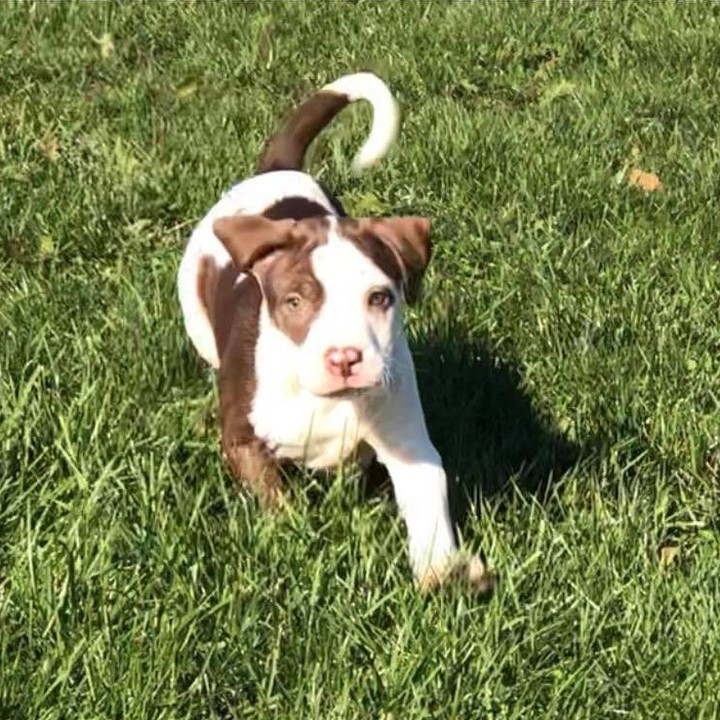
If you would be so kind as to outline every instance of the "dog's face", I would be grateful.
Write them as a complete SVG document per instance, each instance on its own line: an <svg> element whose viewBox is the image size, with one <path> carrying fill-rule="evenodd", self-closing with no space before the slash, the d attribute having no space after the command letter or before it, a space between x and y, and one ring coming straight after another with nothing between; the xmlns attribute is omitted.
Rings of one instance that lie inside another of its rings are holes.
<svg viewBox="0 0 720 720"><path fill-rule="evenodd" d="M253 272L263 288L265 325L260 332L276 333L283 363L292 363L299 384L313 394L326 396L343 395L386 386L391 378L394 340L401 331L403 302L413 301L430 256L429 221L419 218L361 219L311 218L299 221L285 220L272 221L258 216L235 216L216 220L213 230L228 250L238 270Z"/></svg>

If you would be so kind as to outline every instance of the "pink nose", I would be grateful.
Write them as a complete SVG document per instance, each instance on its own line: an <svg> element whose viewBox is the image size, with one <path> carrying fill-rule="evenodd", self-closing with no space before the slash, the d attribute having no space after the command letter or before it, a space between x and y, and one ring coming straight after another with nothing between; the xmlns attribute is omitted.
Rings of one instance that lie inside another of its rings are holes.
<svg viewBox="0 0 720 720"><path fill-rule="evenodd" d="M325 355L325 365L330 374L340 376L347 378L352 374L352 367L362 361L362 351L353 347L333 348L328 349Z"/></svg>

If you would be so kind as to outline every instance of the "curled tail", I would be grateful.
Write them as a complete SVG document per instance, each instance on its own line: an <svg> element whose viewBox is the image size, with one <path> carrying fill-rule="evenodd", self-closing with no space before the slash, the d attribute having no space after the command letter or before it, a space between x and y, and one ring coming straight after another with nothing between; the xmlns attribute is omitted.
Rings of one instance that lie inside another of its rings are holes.
<svg viewBox="0 0 720 720"><path fill-rule="evenodd" d="M293 111L280 130L269 139L264 148L255 174L278 170L302 170L307 149L319 132L347 105L358 100L367 100L373 107L373 118L371 132L353 160L353 169L357 171L373 165L386 155L397 135L399 123L399 109L387 85L376 75L364 72L344 76L318 90Z"/></svg>

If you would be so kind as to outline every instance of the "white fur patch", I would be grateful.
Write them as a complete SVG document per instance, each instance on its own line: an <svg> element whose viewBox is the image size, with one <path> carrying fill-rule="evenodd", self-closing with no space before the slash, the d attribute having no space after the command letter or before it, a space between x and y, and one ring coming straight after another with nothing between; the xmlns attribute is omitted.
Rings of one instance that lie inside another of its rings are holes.
<svg viewBox="0 0 720 720"><path fill-rule="evenodd" d="M341 463L353 450L361 436L358 408L353 400L327 398L315 395L300 385L297 372L297 360L301 349L273 325L265 305L261 311L260 332L256 349L256 392L250 417L257 436L263 439L279 456L303 463L312 468L332 467Z"/></svg>

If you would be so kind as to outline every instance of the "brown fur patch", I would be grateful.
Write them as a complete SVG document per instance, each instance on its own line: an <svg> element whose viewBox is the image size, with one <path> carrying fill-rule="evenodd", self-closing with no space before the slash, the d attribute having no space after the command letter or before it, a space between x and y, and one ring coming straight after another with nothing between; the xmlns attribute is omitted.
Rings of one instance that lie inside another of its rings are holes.
<svg viewBox="0 0 720 720"><path fill-rule="evenodd" d="M260 260L278 249L292 245L296 242L293 233L296 223L291 218L273 221L259 214L237 214L218 218L212 223L213 232L229 253L237 270L247 271Z"/></svg>
<svg viewBox="0 0 720 720"><path fill-rule="evenodd" d="M238 270L231 264L219 271L211 258L202 258L200 275L201 292L215 336L220 359L219 386L223 454L235 477L246 483L265 505L276 506L282 502L282 487L278 468L263 444L256 436L249 417L256 388L254 355L259 331L259 313L262 296L257 280L249 275L237 284Z"/></svg>
<svg viewBox="0 0 720 720"><path fill-rule="evenodd" d="M264 148L255 174L278 170L302 170L306 151L310 144L317 135L349 102L347 95L326 91L319 91L309 97L300 106L293 110L279 131L270 138Z"/></svg>
<svg viewBox="0 0 720 720"><path fill-rule="evenodd" d="M324 300L323 288L313 273L309 253L305 252L285 253L270 267L263 284L271 317L276 326L296 344L301 344L307 335L311 323L318 313Z"/></svg>
<svg viewBox="0 0 720 720"><path fill-rule="evenodd" d="M216 325L216 334L220 328L223 334L218 339L220 354L220 368L219 377L223 423L223 444L246 444L256 437L248 418L256 388L255 375L255 350L259 333L259 315L262 297L258 282L249 274L239 283L231 285L225 298L218 297L218 301L224 300L223 306L217 308L215 317L222 323L222 328Z"/></svg>
<svg viewBox="0 0 720 720"><path fill-rule="evenodd" d="M263 211L262 215L270 220L291 219L299 220L314 217L328 216L328 211L322 206L315 202L299 196L289 196L278 201Z"/></svg>
<svg viewBox="0 0 720 720"><path fill-rule="evenodd" d="M324 294L322 286L314 275L310 257L313 250L327 241L328 221L321 218L311 218L298 222L293 235L297 241L291 249L281 253L268 264L261 274L261 281L271 317L276 326L296 344L301 344L306 337L312 322L319 312L324 300Z"/></svg>
<svg viewBox="0 0 720 720"><path fill-rule="evenodd" d="M219 272L213 258L206 256L200 258L196 289L201 304L215 333L215 323L214 319L215 309L215 299Z"/></svg>

